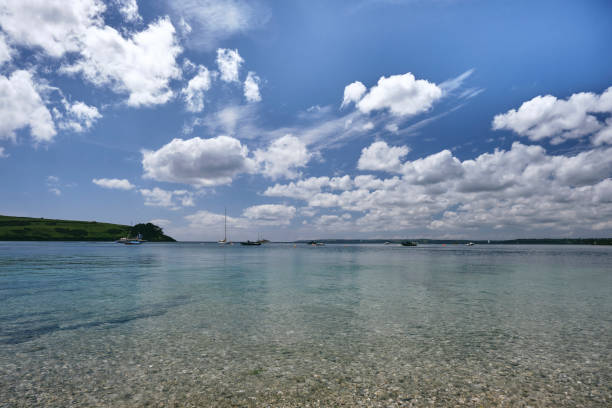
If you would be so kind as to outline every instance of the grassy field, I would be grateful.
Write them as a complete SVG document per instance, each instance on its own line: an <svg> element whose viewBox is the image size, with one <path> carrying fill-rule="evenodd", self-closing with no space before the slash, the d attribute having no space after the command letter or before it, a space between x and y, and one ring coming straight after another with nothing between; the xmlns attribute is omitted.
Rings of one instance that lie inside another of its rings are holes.
<svg viewBox="0 0 612 408"><path fill-rule="evenodd" d="M128 235L132 227L125 225L114 224L91 221L78 221L6 216L0 215L0 241L113 241ZM155 241L167 241L172 239L165 239L161 237L158 239L151 239Z"/></svg>

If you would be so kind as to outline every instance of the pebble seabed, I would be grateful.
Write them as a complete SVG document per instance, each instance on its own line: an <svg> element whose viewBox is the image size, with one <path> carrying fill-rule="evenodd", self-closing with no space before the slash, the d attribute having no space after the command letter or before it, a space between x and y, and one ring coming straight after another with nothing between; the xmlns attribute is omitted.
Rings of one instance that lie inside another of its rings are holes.
<svg viewBox="0 0 612 408"><path fill-rule="evenodd" d="M339 331L328 337L319 336L315 339L297 331L271 333L251 333L247 336L228 335L205 328L198 334L181 330L178 323L170 335L166 329L157 329L144 319L127 324L130 332L109 328L56 334L51 342L47 339L43 346L38 340L14 345L3 345L2 362L0 370L0 407L61 406L157 407L244 406L302 407L357 406L379 407L462 406L487 407L609 407L612 402L612 363L609 338L604 342L594 341L601 333L565 333L568 337L564 343L535 333L530 337L515 337L503 330L483 332L448 332L408 334L399 329L386 334L371 332L357 339ZM133 335L141 330L147 336Z"/></svg>
<svg viewBox="0 0 612 408"><path fill-rule="evenodd" d="M612 407L612 342L610 254L607 249L542 247L470 249L421 249L407 253L400 248L340 247L292 252L281 247L258 251L226 252L198 245L144 247L142 252L112 252L101 244L54 244L51 255L25 256L4 262L6 295L0 302L0 407L504 407ZM23 245L25 252L39 247Z"/></svg>

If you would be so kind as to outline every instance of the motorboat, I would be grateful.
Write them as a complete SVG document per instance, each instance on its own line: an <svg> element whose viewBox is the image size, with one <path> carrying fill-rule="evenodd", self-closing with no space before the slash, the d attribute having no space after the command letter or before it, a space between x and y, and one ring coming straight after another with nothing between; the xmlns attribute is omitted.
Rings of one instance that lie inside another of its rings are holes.
<svg viewBox="0 0 612 408"><path fill-rule="evenodd" d="M130 238L128 234L128 237L123 237L116 241L114 242L116 243L120 243L126 245L139 245L147 241L142 239L142 234L139 233L136 238Z"/></svg>
<svg viewBox="0 0 612 408"><path fill-rule="evenodd" d="M254 241L246 240L248 241L240 242L241 245L248 246L260 246L262 243L258 241Z"/></svg>

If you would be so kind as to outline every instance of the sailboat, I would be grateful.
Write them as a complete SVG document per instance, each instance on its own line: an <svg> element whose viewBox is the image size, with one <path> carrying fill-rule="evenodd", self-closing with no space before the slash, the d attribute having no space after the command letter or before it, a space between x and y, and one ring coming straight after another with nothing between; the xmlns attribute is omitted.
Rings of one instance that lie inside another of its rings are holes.
<svg viewBox="0 0 612 408"><path fill-rule="evenodd" d="M218 241L218 244L223 245L228 245L226 244L233 245L233 243L232 242L227 240L227 220L226 207L224 210L224 237L223 239Z"/></svg>

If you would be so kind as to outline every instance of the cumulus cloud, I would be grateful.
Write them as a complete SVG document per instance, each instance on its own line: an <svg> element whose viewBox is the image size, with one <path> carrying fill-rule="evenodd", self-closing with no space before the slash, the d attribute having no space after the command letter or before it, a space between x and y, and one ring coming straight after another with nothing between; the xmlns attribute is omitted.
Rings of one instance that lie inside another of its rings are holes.
<svg viewBox="0 0 612 408"><path fill-rule="evenodd" d="M93 183L104 188L113 189L126 190L130 190L136 187L126 179L115 179L101 178L99 179L92 179Z"/></svg>
<svg viewBox="0 0 612 408"><path fill-rule="evenodd" d="M344 92L343 101L340 108L347 106L351 103L357 103L362 97L366 93L367 89L364 84L359 81L355 81L345 87Z"/></svg>
<svg viewBox="0 0 612 408"><path fill-rule="evenodd" d="M125 38L116 30L109 26L100 27L92 26L84 34L81 40L83 44L80 57L74 64L62 66L62 71L68 73L80 73L87 80L98 86L109 85L115 92L129 94L127 104L134 107L162 104L170 100L174 94L169 86L170 80L180 78L181 71L176 62L176 58L182 51L176 40L174 27L168 18L163 18L151 24L144 30Z"/></svg>
<svg viewBox="0 0 612 408"><path fill-rule="evenodd" d="M242 173L254 172L255 166L252 159L248 158L248 149L237 139L226 136L219 136L214 138L204 139L197 137L188 140L174 139L166 145L155 151L143 150L142 164L144 169L144 177L160 181L190 184L197 186L212 186L232 183L233 178Z"/></svg>
<svg viewBox="0 0 612 408"><path fill-rule="evenodd" d="M281 177L292 179L298 176L297 168L304 167L308 162L312 156L309 152L305 144L299 139L290 135L286 135L273 141L265 150L259 149L254 152L254 157L256 162L261 168L261 172L267 177L274 179Z"/></svg>
<svg viewBox="0 0 612 408"><path fill-rule="evenodd" d="M5 149L4 147L0 147L0 158L5 158L9 156L6 152L5 154Z"/></svg>
<svg viewBox="0 0 612 408"><path fill-rule="evenodd" d="M66 111L66 115L61 115L61 119L58 125L63 129L69 129L78 133L91 129L95 122L102 117L97 108L93 106L90 106L82 102L76 102L71 104L64 100L64 106Z"/></svg>
<svg viewBox="0 0 612 408"><path fill-rule="evenodd" d="M132 22L141 20L141 17L139 13L137 1L135 0L115 0L120 12L127 21Z"/></svg>
<svg viewBox="0 0 612 408"><path fill-rule="evenodd" d="M234 0L166 0L172 15L177 17L175 21L183 21L182 25L186 28L187 42L188 46L199 49L211 50L222 40L237 34L244 33L254 28L264 25L269 20L269 13L258 1Z"/></svg>
<svg viewBox="0 0 612 408"><path fill-rule="evenodd" d="M398 116L410 116L427 111L431 108L434 103L442 97L442 90L434 83L421 79L417 80L412 73L408 73L401 75L394 75L387 77L382 76L376 85L371 88L357 103L357 108L363 113L386 109L392 114ZM358 85L352 91L351 95L356 96L362 90Z"/></svg>
<svg viewBox="0 0 612 408"><path fill-rule="evenodd" d="M189 81L187 85L181 92L185 100L187 110L191 112L201 112L204 108L204 92L209 90L211 86L211 75L208 69L201 65L198 68L198 73L191 79Z"/></svg>
<svg viewBox="0 0 612 408"><path fill-rule="evenodd" d="M263 205L257 205L246 208L243 212L243 216L252 221L260 225L289 225L296 212L296 207L277 204L265 204Z"/></svg>
<svg viewBox="0 0 612 408"><path fill-rule="evenodd" d="M406 163L403 165L401 170L406 180L410 180L416 184L433 184L452 179L458 178L462 176L464 172L464 168L459 160L453 156L449 150L444 150L438 153Z"/></svg>
<svg viewBox="0 0 612 408"><path fill-rule="evenodd" d="M350 227L353 232L412 231L426 235L429 230L432 235L477 233L502 234L506 237L509 232L555 234L577 231L602 231L612 227L601 221L612 217L612 148L597 148L572 155L549 155L543 147L514 143L511 149L482 154L472 159L461 161L446 150L411 161L403 162L397 172L399 176L383 179L370 175L358 175L340 191L333 191L327 177L311 178L283 185L277 184L267 189L263 195L304 200L310 209L324 208L358 212L361 216L343 221L336 218L326 218L327 223L340 222L335 228Z"/></svg>
<svg viewBox="0 0 612 408"><path fill-rule="evenodd" d="M38 85L30 72L23 70L17 70L8 77L0 75L0 118L0 139L16 140L16 130L28 127L35 143L50 142L57 133L51 114L47 108L38 90Z"/></svg>
<svg viewBox="0 0 612 408"><path fill-rule="evenodd" d="M353 217L349 213L345 213L341 215L332 214L328 214L322 215L316 218L313 223L316 228L320 230L327 231L332 231L336 234L339 232L347 232L355 227L351 219Z"/></svg>
<svg viewBox="0 0 612 408"><path fill-rule="evenodd" d="M217 58L216 60L220 74L221 81L230 82L239 82L239 72L241 65L245 62L239 54L237 50L225 49L217 49Z"/></svg>
<svg viewBox="0 0 612 408"><path fill-rule="evenodd" d="M200 210L193 214L188 215L184 217L189 223L190 232L194 231L198 231L202 234L205 234L209 231L216 231L223 232L224 224L226 220L230 230L230 236L232 231L239 230L243 230L251 226L251 222L246 217L233 217L215 213L205 210ZM207 234L212 238L218 236L218 232L211 234Z"/></svg>
<svg viewBox="0 0 612 408"><path fill-rule="evenodd" d="M567 100L559 99L551 95L537 96L530 100L525 102L518 109L512 109L505 113L496 115L493 120L492 127L496 130L504 129L513 131L519 135L525 136L534 141L539 141L550 137L553 144L561 143L569 139L575 139L594 134L592 141L596 145L612 142L612 123L609 115L605 122L599 119L598 116L612 114L612 86L599 95L589 92L573 93Z"/></svg>
<svg viewBox="0 0 612 408"><path fill-rule="evenodd" d="M99 0L82 0L74 2L67 6L65 0L8 0L0 9L0 25L16 44L42 49L47 54L53 57L60 57L69 52L78 52L82 46L81 40L87 35L87 31L92 27L102 27L102 14L106 8L103 2ZM35 29L33 29L33 22L35 22Z"/></svg>
<svg viewBox="0 0 612 408"><path fill-rule="evenodd" d="M261 101L261 96L259 88L260 79L253 71L249 71L246 79L244 83L244 96L248 102L257 102Z"/></svg>
<svg viewBox="0 0 612 408"><path fill-rule="evenodd" d="M363 148L357 166L358 170L369 170L393 172L398 172L401 167L401 159L408 154L409 148L405 146L400 146L396 147L388 146L386 142L382 141L372 143L369 147Z"/></svg>
<svg viewBox="0 0 612 408"><path fill-rule="evenodd" d="M168 208L172 210L176 210L182 207L187 207L194 206L193 193L183 190L168 191L157 187L150 189L140 189L139 191L145 200L144 204L147 206L155 206Z"/></svg>
<svg viewBox="0 0 612 408"><path fill-rule="evenodd" d="M606 119L604 127L593 136L592 141L593 145L599 146L605 144L612 144L612 117Z"/></svg>
<svg viewBox="0 0 612 408"><path fill-rule="evenodd" d="M353 183L350 176L346 175L341 177L312 177L294 182L285 185L277 184L267 188L263 195L275 197L288 197L307 201L310 198L320 193L323 189L336 190L347 190L352 188Z"/></svg>
<svg viewBox="0 0 612 408"><path fill-rule="evenodd" d="M15 51L7 44L6 39L6 38L3 33L0 32L0 66L1 66L5 63L11 61L12 58Z"/></svg>

